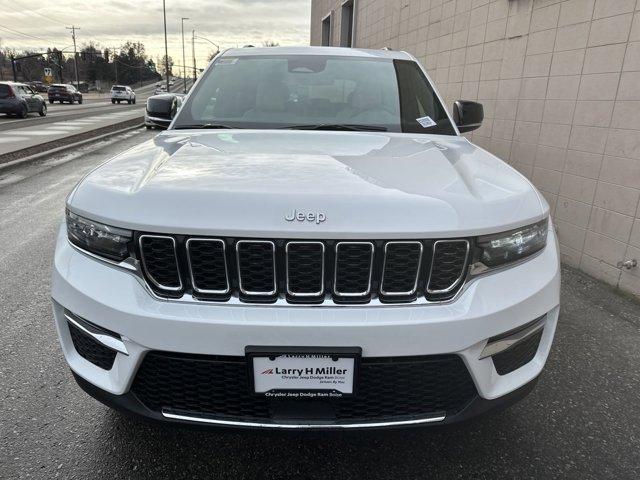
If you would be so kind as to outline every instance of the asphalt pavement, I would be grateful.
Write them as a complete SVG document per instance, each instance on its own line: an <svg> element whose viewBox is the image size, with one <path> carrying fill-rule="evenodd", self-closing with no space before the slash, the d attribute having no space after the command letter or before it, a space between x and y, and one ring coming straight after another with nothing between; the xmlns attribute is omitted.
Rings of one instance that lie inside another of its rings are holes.
<svg viewBox="0 0 640 480"><path fill-rule="evenodd" d="M64 198L84 173L114 154L152 136L153 132L140 131L108 142L42 162L0 172L0 320L0 479L68 479L293 478L344 479L511 478L640 479L640 304L570 268L563 269L562 310L556 339L546 368L534 393L506 411L452 427L414 430L324 434L229 432L149 424L111 411L83 393L74 382L61 353L52 319L49 286L55 234L64 212Z"/></svg>

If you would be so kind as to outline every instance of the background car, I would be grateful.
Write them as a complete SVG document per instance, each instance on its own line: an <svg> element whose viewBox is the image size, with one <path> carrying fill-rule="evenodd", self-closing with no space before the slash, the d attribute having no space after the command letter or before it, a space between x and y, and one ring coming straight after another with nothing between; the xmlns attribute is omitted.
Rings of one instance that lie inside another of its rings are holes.
<svg viewBox="0 0 640 480"><path fill-rule="evenodd" d="M110 92L112 104L119 103L125 101L129 104L136 104L136 96L134 91L129 86L119 85L113 85Z"/></svg>
<svg viewBox="0 0 640 480"><path fill-rule="evenodd" d="M0 113L5 113L11 115L16 115L22 118L26 118L30 112L38 113L41 116L46 116L47 112L47 108L46 103L43 97L35 92L26 84L10 82L0 82Z"/></svg>
<svg viewBox="0 0 640 480"><path fill-rule="evenodd" d="M163 93L151 96L147 99L145 111L145 125L147 129L166 129L181 106L184 95L173 93Z"/></svg>
<svg viewBox="0 0 640 480"><path fill-rule="evenodd" d="M28 83L28 84L35 92L42 93L46 93L48 90L48 85L40 81L33 81Z"/></svg>
<svg viewBox="0 0 640 480"><path fill-rule="evenodd" d="M77 101L79 104L83 104L83 98L82 93L77 90L73 85L67 84L54 84L49 87L47 94L48 94L48 100L51 104L58 100L61 103L67 102L72 104Z"/></svg>

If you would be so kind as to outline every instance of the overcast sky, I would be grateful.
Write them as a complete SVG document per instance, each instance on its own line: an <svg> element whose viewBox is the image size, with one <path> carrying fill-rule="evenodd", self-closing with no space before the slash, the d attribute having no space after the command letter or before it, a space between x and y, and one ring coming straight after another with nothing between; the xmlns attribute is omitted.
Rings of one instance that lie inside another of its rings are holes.
<svg viewBox="0 0 640 480"><path fill-rule="evenodd" d="M56 0L52 1L0 0L0 48L11 47L19 50L28 49L45 49L49 46L64 50L72 44L71 33L64 27L74 25L81 27L77 32L78 47L91 41L103 47L120 45L126 41L139 41L145 44L147 52L154 60L164 52L162 0ZM187 65L191 64L191 32L194 28L198 36L205 37L219 45L221 49L249 44L259 45L267 39L286 45L309 45L310 0L166 0L169 54L177 65L182 63L181 25L180 17L189 17L185 22L185 46L187 53ZM203 66L207 56L215 48L203 40L196 40L196 58L199 66Z"/></svg>

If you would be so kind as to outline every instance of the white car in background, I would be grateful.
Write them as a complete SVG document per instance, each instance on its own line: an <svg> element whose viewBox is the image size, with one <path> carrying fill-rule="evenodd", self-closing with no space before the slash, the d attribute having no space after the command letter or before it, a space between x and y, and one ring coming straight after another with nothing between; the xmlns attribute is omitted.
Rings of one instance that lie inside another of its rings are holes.
<svg viewBox="0 0 640 480"><path fill-rule="evenodd" d="M83 390L110 406L168 422L254 428L303 429L371 428L445 424L460 421L512 403L533 390L551 348L560 309L560 270L557 240L545 199L522 174L460 134L478 128L483 120L482 104L457 100L450 115L420 63L405 52L315 47L230 49L213 60L179 109L171 108L171 128L94 169L73 189L66 202L66 219L58 234L52 282L55 321L66 360ZM502 419L519 427L530 421L524 408ZM545 408L531 401L527 408Z"/></svg>
<svg viewBox="0 0 640 480"><path fill-rule="evenodd" d="M122 85L113 85L110 92L112 104L119 103L125 101L129 104L136 104L136 97L135 93L131 87Z"/></svg>

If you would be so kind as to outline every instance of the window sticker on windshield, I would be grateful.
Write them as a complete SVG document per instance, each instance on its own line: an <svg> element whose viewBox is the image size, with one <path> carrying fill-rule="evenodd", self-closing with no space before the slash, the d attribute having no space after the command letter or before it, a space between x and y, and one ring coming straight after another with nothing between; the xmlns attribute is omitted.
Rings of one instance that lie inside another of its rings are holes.
<svg viewBox="0 0 640 480"><path fill-rule="evenodd" d="M430 118L432 117L426 116L425 117L417 118L416 120L423 128L427 128L432 127L437 125L437 123Z"/></svg>
<svg viewBox="0 0 640 480"><path fill-rule="evenodd" d="M216 63L216 65L232 65L238 62L238 57L235 58L220 58Z"/></svg>

